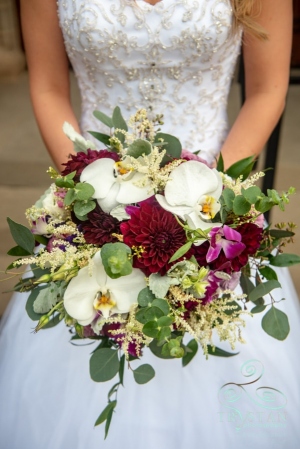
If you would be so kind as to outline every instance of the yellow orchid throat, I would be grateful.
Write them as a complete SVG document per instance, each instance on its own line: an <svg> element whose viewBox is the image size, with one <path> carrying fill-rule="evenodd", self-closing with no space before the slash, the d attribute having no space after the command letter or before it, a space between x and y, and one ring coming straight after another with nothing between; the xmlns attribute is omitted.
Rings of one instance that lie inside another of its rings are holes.
<svg viewBox="0 0 300 449"><path fill-rule="evenodd" d="M201 212L206 215L208 219L213 219L216 214L216 213L218 210L217 204L217 200L214 197L210 196L205 196L205 198L204 202L200 205L201 209Z"/></svg>
<svg viewBox="0 0 300 449"><path fill-rule="evenodd" d="M104 317L110 316L109 315L109 311L116 305L115 301L112 300L108 291L107 292L103 292L99 291L96 295L93 304L95 310L101 311Z"/></svg>

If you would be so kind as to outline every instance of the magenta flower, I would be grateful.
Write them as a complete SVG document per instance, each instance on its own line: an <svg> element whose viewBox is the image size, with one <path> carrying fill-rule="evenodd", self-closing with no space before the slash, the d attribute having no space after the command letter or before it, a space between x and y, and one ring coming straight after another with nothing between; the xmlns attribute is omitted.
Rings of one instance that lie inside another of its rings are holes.
<svg viewBox="0 0 300 449"><path fill-rule="evenodd" d="M224 225L223 227L214 227L208 234L211 239L210 244L206 257L207 262L209 263L215 260L219 255L222 249L227 259L233 259L239 255L246 248L245 244L241 242L242 238L241 234L228 226Z"/></svg>

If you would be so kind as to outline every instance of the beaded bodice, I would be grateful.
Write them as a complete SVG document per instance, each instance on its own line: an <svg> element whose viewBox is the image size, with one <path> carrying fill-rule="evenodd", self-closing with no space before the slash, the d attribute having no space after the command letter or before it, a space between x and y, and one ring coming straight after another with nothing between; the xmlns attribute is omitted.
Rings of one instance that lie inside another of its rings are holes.
<svg viewBox="0 0 300 449"><path fill-rule="evenodd" d="M227 132L226 106L231 77L240 46L240 34L234 36L231 32L232 12L229 0L163 0L153 6L141 0L58 0L59 17L67 51L77 77L82 98L82 115L81 124L83 131L92 130L104 130L101 125L92 115L93 110L97 109L110 114L113 107L119 105L126 119L138 108L144 107L154 114L163 113L165 123L163 130L179 137L185 148L192 151L203 150L210 161L218 153Z"/></svg>

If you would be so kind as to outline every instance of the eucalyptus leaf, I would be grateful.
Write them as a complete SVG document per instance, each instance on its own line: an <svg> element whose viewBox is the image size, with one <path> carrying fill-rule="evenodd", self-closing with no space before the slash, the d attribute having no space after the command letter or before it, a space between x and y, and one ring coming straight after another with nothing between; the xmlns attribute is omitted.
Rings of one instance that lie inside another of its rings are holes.
<svg viewBox="0 0 300 449"><path fill-rule="evenodd" d="M188 252L192 245L192 242L190 241L186 243L177 250L170 259L169 262L170 263L180 258L185 254Z"/></svg>
<svg viewBox="0 0 300 449"><path fill-rule="evenodd" d="M71 205L75 200L76 196L75 190L72 188L68 190L66 195L65 196L64 201L64 205L67 206Z"/></svg>
<svg viewBox="0 0 300 449"><path fill-rule="evenodd" d="M249 296L251 292L255 287L255 286L248 276L246 276L243 272L241 273L240 282L241 286L244 294L246 294L249 298Z"/></svg>
<svg viewBox="0 0 300 449"><path fill-rule="evenodd" d="M114 125L113 122L112 118L111 118L102 112L100 111L94 111L93 114L97 119L110 128L113 128Z"/></svg>
<svg viewBox="0 0 300 449"><path fill-rule="evenodd" d="M33 235L28 228L20 224L15 222L9 218L7 218L8 226L9 224L10 231L14 240L17 244L19 246L25 250L30 254L33 254L33 252L35 245L35 240Z"/></svg>
<svg viewBox="0 0 300 449"><path fill-rule="evenodd" d="M153 354L159 358L166 359L173 359L173 358L170 354L170 352L167 347L167 351L164 351L162 346L158 345L158 344L157 340L154 340L150 343L149 348Z"/></svg>
<svg viewBox="0 0 300 449"><path fill-rule="evenodd" d="M242 194L243 196L249 203L254 204L258 201L261 194L262 193L260 188L256 186L252 186L247 189L242 189Z"/></svg>
<svg viewBox="0 0 300 449"><path fill-rule="evenodd" d="M294 254L290 254L284 253L285 254L280 254L276 256L270 256L269 259L271 265L279 267L287 267L295 265L300 263L300 256Z"/></svg>
<svg viewBox="0 0 300 449"><path fill-rule="evenodd" d="M111 379L118 373L120 364L118 357L118 351L113 349L107 348L102 348L95 351L92 355L90 359L90 375L92 379L96 382L103 382L107 381Z"/></svg>
<svg viewBox="0 0 300 449"><path fill-rule="evenodd" d="M276 229L271 229L269 232L269 234L273 237L277 239L286 238L287 238L291 237L295 235L295 233L291 231Z"/></svg>
<svg viewBox="0 0 300 449"><path fill-rule="evenodd" d="M52 282L47 285L47 287L40 290L33 304L33 309L36 314L45 314L49 312L55 305L57 303L58 297L58 296L62 296L60 294L60 289L58 284L54 282Z"/></svg>
<svg viewBox="0 0 300 449"><path fill-rule="evenodd" d="M166 150L166 154L172 158L179 158L181 157L182 147L180 142L178 138L169 134L158 132L155 137L155 144L159 145L162 140L163 142L162 148Z"/></svg>
<svg viewBox="0 0 300 449"><path fill-rule="evenodd" d="M35 287L31 292L27 300L25 308L28 315L31 320L35 321L39 321L40 317L41 319L41 314L35 312L33 306L36 299L42 290L48 289L47 288L47 286L43 287L37 286L39 287Z"/></svg>
<svg viewBox="0 0 300 449"><path fill-rule="evenodd" d="M159 298L155 298L152 303L152 307L156 307L160 309L164 314L165 315L167 315L169 312L169 306L167 301L163 299Z"/></svg>
<svg viewBox="0 0 300 449"><path fill-rule="evenodd" d="M152 273L149 277L149 287L152 292L157 298L161 298L165 297L171 285L175 285L179 282L175 279L167 276L162 276L158 274L154 273Z"/></svg>
<svg viewBox="0 0 300 449"><path fill-rule="evenodd" d="M92 135L95 139L103 143L104 145L109 146L110 146L110 136L106 134L101 133L92 131L88 131L88 133Z"/></svg>
<svg viewBox="0 0 300 449"><path fill-rule="evenodd" d="M173 322L173 319L169 316L164 316L160 317L157 321L157 325L160 327L170 326Z"/></svg>
<svg viewBox="0 0 300 449"><path fill-rule="evenodd" d="M198 344L196 340L195 339L191 339L186 346L186 348L190 351L186 351L186 352L182 359L182 363L183 367L187 366L195 356L198 350Z"/></svg>
<svg viewBox="0 0 300 449"><path fill-rule="evenodd" d="M95 191L94 187L91 185L87 183L77 183L74 189L76 200L78 200L82 201L90 199L93 195Z"/></svg>
<svg viewBox="0 0 300 449"><path fill-rule="evenodd" d="M218 347L214 347L214 350L211 345L210 345L207 346L209 356L210 355L221 357L231 357L239 354L238 352L236 353L229 352L222 349Z"/></svg>
<svg viewBox="0 0 300 449"><path fill-rule="evenodd" d="M95 201L91 200L86 201L82 201L76 200L74 203L74 212L77 217L83 217L90 212L95 209L96 205Z"/></svg>
<svg viewBox="0 0 300 449"><path fill-rule="evenodd" d="M241 216L246 214L250 211L251 207L251 204L245 199L243 195L238 195L234 198L233 205L233 212L237 215Z"/></svg>
<svg viewBox="0 0 300 449"><path fill-rule="evenodd" d="M115 107L113 111L113 115L112 119L114 128L123 129L121 130L128 131L128 127L127 124L122 115L120 108L118 107L119 106Z"/></svg>
<svg viewBox="0 0 300 449"><path fill-rule="evenodd" d="M219 157L217 163L217 171L222 172L224 172L224 162L223 157L221 152L219 155Z"/></svg>
<svg viewBox="0 0 300 449"><path fill-rule="evenodd" d="M127 155L131 156L137 159L139 157L143 155L147 155L151 154L152 148L151 143L143 139L136 139L133 143L128 146L127 151Z"/></svg>
<svg viewBox="0 0 300 449"><path fill-rule="evenodd" d="M251 310L251 313L255 314L263 312L266 308L267 306L264 304L260 304L262 305L258 305L254 306Z"/></svg>
<svg viewBox="0 0 300 449"><path fill-rule="evenodd" d="M151 338L156 338L159 332L157 321L148 321L143 327L142 332L147 336Z"/></svg>
<svg viewBox="0 0 300 449"><path fill-rule="evenodd" d="M249 295L249 300L253 302L255 302L260 298L270 293L273 289L280 288L281 284L276 280L270 280L272 281L263 282L259 284L253 289Z"/></svg>
<svg viewBox="0 0 300 449"><path fill-rule="evenodd" d="M228 170L226 170L226 174L235 179L236 179L241 176L245 179L249 176L253 167L255 160L256 159L252 156L247 158L246 158L239 161L230 166Z"/></svg>
<svg viewBox="0 0 300 449"><path fill-rule="evenodd" d="M113 411L117 404L117 401L115 400L108 403L108 404L99 416L95 423L95 426L97 426L101 424L106 420L108 416L112 409Z"/></svg>
<svg viewBox="0 0 300 449"><path fill-rule="evenodd" d="M222 193L222 198L224 199L224 203L227 210L230 211L233 209L233 202L235 198L235 194L233 190L229 188L225 188Z"/></svg>
<svg viewBox="0 0 300 449"><path fill-rule="evenodd" d="M133 371L135 381L139 384L144 384L148 382L155 376L155 372L151 365L147 364L143 364Z"/></svg>
<svg viewBox="0 0 300 449"><path fill-rule="evenodd" d="M154 294L152 293L148 287L146 287L139 292L137 300L138 300L138 304L142 307L146 307L151 305L152 302L155 298Z"/></svg>
<svg viewBox="0 0 300 449"><path fill-rule="evenodd" d="M156 337L159 342L162 343L167 340L170 336L171 334L171 330L169 326L165 326L161 328L160 329L158 333L157 337Z"/></svg>
<svg viewBox="0 0 300 449"><path fill-rule="evenodd" d="M124 385L123 384L124 375L125 361L125 354L123 354L120 359L119 372L119 374L120 384Z"/></svg>
<svg viewBox="0 0 300 449"><path fill-rule="evenodd" d="M262 327L266 333L276 339L281 341L285 340L289 333L290 329L288 318L286 314L280 310L272 306L268 312L264 316L262 320Z"/></svg>
<svg viewBox="0 0 300 449"><path fill-rule="evenodd" d="M262 266L264 267L260 267L259 270L260 273L265 279L270 280L278 280L278 278L277 274L271 267L267 266Z"/></svg>

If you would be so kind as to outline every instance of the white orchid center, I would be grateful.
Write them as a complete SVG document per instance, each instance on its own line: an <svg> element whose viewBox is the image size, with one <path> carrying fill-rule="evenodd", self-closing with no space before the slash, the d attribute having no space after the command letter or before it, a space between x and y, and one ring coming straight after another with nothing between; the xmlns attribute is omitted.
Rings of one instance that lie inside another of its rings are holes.
<svg viewBox="0 0 300 449"><path fill-rule="evenodd" d="M220 206L218 202L215 198L211 196L205 195L200 200L197 206L199 211L203 219L213 219L220 208Z"/></svg>
<svg viewBox="0 0 300 449"><path fill-rule="evenodd" d="M125 175L131 174L133 170L133 168L129 166L122 161L121 161L114 163L114 173L116 178L122 177L121 178L121 180L124 181L129 177Z"/></svg>
<svg viewBox="0 0 300 449"><path fill-rule="evenodd" d="M108 290L105 289L97 292L94 299L93 306L96 310L101 312L104 317L108 317L109 316L109 312L116 304L116 302L112 300L110 293Z"/></svg>

